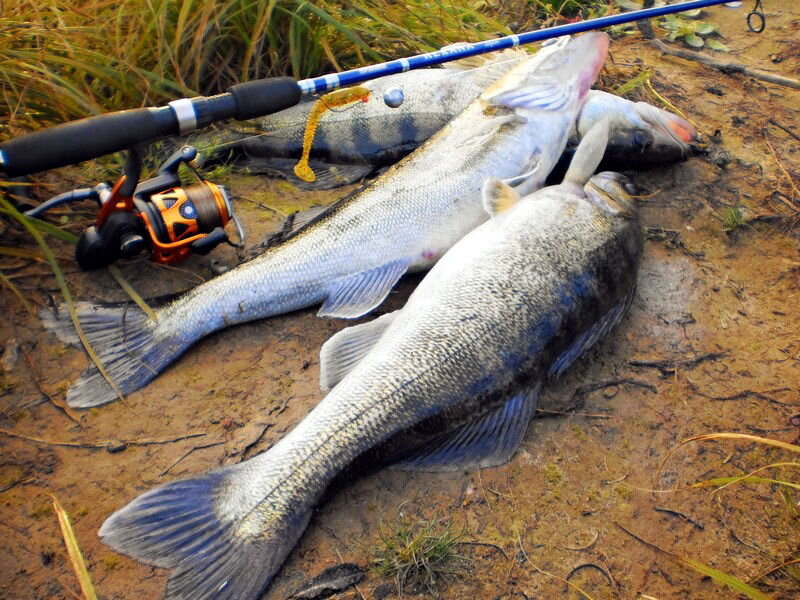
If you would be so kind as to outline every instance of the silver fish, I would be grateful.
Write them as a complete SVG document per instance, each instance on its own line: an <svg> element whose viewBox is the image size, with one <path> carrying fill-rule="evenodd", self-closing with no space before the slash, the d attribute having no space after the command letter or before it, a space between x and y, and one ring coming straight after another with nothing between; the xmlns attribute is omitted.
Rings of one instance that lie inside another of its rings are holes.
<svg viewBox="0 0 800 600"><path fill-rule="evenodd" d="M336 386L291 433L266 452L243 463L201 476L170 483L149 491L109 517L98 532L103 542L120 552L156 566L173 569L165 590L169 599L254 599L269 583L307 525L311 512L327 488L345 468L376 450L399 469L443 471L495 466L510 460L524 435L542 382L563 372L574 360L620 320L632 297L644 237L624 177L613 173L597 176L584 188L602 155L608 124L603 122L584 139L564 183L521 199L513 189L494 178L485 185L485 206L494 217L459 241L426 276L403 309L337 334L322 347L323 384Z"/></svg>
<svg viewBox="0 0 800 600"><path fill-rule="evenodd" d="M520 58L512 54L504 54L473 70L431 69L392 75L367 84L377 99L355 104L322 116L312 148L311 163L318 180L311 183L303 182L294 175L293 169L302 152L305 124L314 102L306 102L259 120L256 133L229 131L215 136L215 144L221 144L216 160L232 156L253 171L283 176L304 187L327 189L351 183L407 155L454 118L491 83L507 72ZM611 134L602 167L612 169L645 168L679 161L690 155L690 144L696 140L695 128L683 118L643 102L635 102L598 90L590 90L570 135L559 176L563 176L572 154L586 131L603 117L611 117ZM405 86L408 100L398 108L389 108L379 99L383 91Z"/></svg>
<svg viewBox="0 0 800 600"><path fill-rule="evenodd" d="M449 63L440 68L424 69L401 73L366 82L360 86L372 91L365 102L358 102L326 112L321 120L311 148L311 164L317 179L311 183L301 181L293 174L293 168L302 152L305 126L315 101L310 100L255 121L251 130L232 128L220 133L201 137L205 145L212 144L215 148L212 160L223 160L231 154L252 171L283 175L303 187L326 189L353 182L380 168L396 162L418 147L465 109L489 86L530 55L521 48L492 53ZM398 108L391 108L383 101L384 93L395 88L402 89L405 100Z"/></svg>
<svg viewBox="0 0 800 600"><path fill-rule="evenodd" d="M378 306L403 274L430 268L455 242L488 218L480 203L482 182L490 176L511 181L524 180L517 189L523 194L541 186L564 149L570 130L586 94L601 67L607 51L608 37L602 33L592 33L546 46L487 89L472 105L421 147L356 194L341 201L256 258L197 287L157 311L156 323L135 307L81 303L77 309L85 332L110 377L124 394L144 386L197 340L218 329L323 303L318 315L354 319ZM69 406L85 408L113 401L117 395L92 364L66 394ZM46 315L45 323L66 341L74 344L75 334L65 310L58 318Z"/></svg>

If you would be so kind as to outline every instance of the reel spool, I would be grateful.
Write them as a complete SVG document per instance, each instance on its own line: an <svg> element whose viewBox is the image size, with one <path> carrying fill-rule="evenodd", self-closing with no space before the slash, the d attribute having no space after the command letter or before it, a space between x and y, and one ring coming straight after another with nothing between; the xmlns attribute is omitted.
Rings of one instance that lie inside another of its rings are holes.
<svg viewBox="0 0 800 600"><path fill-rule="evenodd" d="M141 182L130 197L123 195L120 190L124 188L125 176L120 179L112 190L99 190L101 206L95 225L81 233L76 250L76 259L82 269L90 270L109 265L119 258L129 258L145 250L150 250L152 260L161 264L176 264L195 254L204 255L223 242L240 248L245 237L241 224L234 213L230 198L225 188L201 177L192 164L197 155L196 148L185 146L166 160L154 178ZM185 187L181 186L177 172L180 164L185 164L197 175L198 183ZM232 220L236 224L239 242L232 242L223 228Z"/></svg>

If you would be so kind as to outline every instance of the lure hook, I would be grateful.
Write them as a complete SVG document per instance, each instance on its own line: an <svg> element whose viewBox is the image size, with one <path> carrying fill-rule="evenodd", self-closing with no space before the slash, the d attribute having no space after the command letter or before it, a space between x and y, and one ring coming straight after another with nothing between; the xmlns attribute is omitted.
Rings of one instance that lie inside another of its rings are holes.
<svg viewBox="0 0 800 600"><path fill-rule="evenodd" d="M766 22L765 15L763 11L762 0L756 0L754 8L747 16L747 23L748 27L752 32L757 33L763 32L766 26Z"/></svg>

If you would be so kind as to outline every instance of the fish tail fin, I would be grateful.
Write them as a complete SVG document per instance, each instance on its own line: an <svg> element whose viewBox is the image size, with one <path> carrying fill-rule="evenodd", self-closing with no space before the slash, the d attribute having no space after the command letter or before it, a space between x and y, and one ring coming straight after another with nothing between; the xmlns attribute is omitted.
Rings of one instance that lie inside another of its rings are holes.
<svg viewBox="0 0 800 600"><path fill-rule="evenodd" d="M116 551L150 565L173 570L168 580L164 597L173 600L202 600L206 599L253 600L266 588L305 529L311 514L311 507L301 503L271 504L266 512L259 510L270 498L251 500L236 494L252 492L252 488L237 486L237 481L247 469L243 463L203 475L166 484L147 492L113 514L103 523L98 534L103 542Z"/></svg>
<svg viewBox="0 0 800 600"><path fill-rule="evenodd" d="M139 389L151 380L170 362L184 349L173 340L157 338L157 324L140 309L128 303L116 304L98 304L80 301L76 308L82 331L109 377L123 394ZM87 408L104 404L114 400L119 396L94 364L90 364L68 391L66 398L69 406L76 408ZM45 327L54 333L64 343L80 346L80 341L66 307L62 306L56 314L45 309L40 314Z"/></svg>
<svg viewBox="0 0 800 600"><path fill-rule="evenodd" d="M564 185L576 186L582 190L589 180L593 176L603 157L608 143L610 124L609 119L605 118L593 125L582 139L576 150L564 179Z"/></svg>

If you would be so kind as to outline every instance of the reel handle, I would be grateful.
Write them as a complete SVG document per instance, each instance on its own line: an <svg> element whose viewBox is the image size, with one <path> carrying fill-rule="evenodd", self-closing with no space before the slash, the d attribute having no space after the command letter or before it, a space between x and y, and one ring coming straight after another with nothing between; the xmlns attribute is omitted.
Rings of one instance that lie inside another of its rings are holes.
<svg viewBox="0 0 800 600"><path fill-rule="evenodd" d="M290 107L299 102L301 91L295 79L290 77L278 77L251 81L231 86L226 93L208 97L186 98L170 102L168 106L134 109L94 116L45 129L0 143L0 171L10 178L77 163L175 135L184 135L217 121L233 118L240 120L252 119Z"/></svg>

